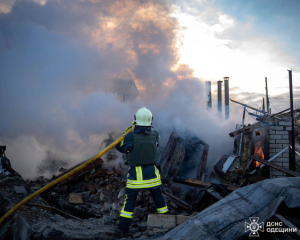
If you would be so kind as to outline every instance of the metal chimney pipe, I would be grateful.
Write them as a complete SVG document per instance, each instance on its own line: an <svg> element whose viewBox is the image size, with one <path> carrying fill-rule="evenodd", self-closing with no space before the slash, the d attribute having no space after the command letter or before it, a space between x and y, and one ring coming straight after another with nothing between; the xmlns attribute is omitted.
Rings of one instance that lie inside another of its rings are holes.
<svg viewBox="0 0 300 240"><path fill-rule="evenodd" d="M225 91L225 119L229 119L229 77L224 77Z"/></svg>
<svg viewBox="0 0 300 240"><path fill-rule="evenodd" d="M222 116L222 81L219 80L217 83L218 83L218 110L221 116Z"/></svg>
<svg viewBox="0 0 300 240"><path fill-rule="evenodd" d="M207 110L211 110L212 106L211 90L211 81L206 81L206 88L207 104Z"/></svg>

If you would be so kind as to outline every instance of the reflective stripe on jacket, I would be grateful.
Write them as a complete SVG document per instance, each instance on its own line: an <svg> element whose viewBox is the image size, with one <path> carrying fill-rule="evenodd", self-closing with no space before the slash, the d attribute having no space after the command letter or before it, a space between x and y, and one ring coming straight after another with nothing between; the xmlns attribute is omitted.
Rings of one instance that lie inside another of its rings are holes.
<svg viewBox="0 0 300 240"><path fill-rule="evenodd" d="M127 183L126 187L128 188L141 190L142 189L158 187L161 185L161 179L159 171L154 164L150 166L145 167L139 166L130 168L127 179Z"/></svg>

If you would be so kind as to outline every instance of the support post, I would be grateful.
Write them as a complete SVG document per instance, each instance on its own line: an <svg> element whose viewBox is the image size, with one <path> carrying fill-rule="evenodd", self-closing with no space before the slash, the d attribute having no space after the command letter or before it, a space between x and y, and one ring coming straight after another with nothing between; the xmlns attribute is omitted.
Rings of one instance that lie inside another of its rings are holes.
<svg viewBox="0 0 300 240"><path fill-rule="evenodd" d="M271 104L269 104L268 89L267 81L267 77L265 77L265 82L266 88L265 86L266 92L266 98L267 110L268 114L271 114L269 106Z"/></svg>
<svg viewBox="0 0 300 240"><path fill-rule="evenodd" d="M217 84L218 82L218 111L221 118L222 116L222 81L218 81Z"/></svg>
<svg viewBox="0 0 300 240"><path fill-rule="evenodd" d="M242 132L240 138L239 151L239 155L241 158L241 153L243 138L243 132ZM244 106L243 114L242 127L243 129L244 127L245 112L246 106Z"/></svg>
<svg viewBox="0 0 300 240"><path fill-rule="evenodd" d="M295 170L295 148L294 125L294 120L293 97L293 93L292 76L292 70L288 70L289 74L289 79L290 97L290 105L292 121L291 141L292 150L291 148L290 150L289 166L290 170L296 171Z"/></svg>
<svg viewBox="0 0 300 240"><path fill-rule="evenodd" d="M224 77L225 94L225 119L229 119L229 77Z"/></svg>

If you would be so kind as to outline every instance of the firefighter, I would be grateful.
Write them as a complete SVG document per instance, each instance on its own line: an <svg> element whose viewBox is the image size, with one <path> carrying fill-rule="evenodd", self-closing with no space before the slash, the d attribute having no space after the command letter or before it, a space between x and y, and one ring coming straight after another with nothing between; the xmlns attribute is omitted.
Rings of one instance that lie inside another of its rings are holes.
<svg viewBox="0 0 300 240"><path fill-rule="evenodd" d="M168 209L163 196L162 197L161 185L162 185L159 171L157 165L157 148L159 144L159 135L155 130L151 130L153 118L151 111L144 107L137 111L134 117L135 121L134 131L126 135L123 141L116 146L117 150L127 154L127 163L130 167L127 176L126 192L123 207L120 213L120 219L116 232L122 235L128 235L130 225L133 215L136 198L140 190L149 190L153 198L157 213L162 214L166 213ZM130 128L129 127L125 129L125 132Z"/></svg>

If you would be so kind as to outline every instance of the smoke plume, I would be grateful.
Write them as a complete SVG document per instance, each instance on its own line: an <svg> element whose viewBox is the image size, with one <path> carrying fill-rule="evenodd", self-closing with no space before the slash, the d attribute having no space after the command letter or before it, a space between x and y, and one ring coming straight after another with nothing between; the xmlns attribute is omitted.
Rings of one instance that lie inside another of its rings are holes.
<svg viewBox="0 0 300 240"><path fill-rule="evenodd" d="M234 128L236 120L234 116L229 120L225 121L217 117L215 105L212 112L206 111L206 98L204 81L193 77L193 69L186 65L178 65L178 32L180 27L176 18L172 17L172 2L160 0L112 0L108 1L96 0L53 0L43 1L15 0L9 11L0 13L0 102L0 145L7 145L7 155L10 159L13 167L26 178L35 177L37 166L43 172L44 166L49 170L47 163L42 159L49 159L49 152L55 154L55 158L64 160L68 166L91 157L98 152L99 147L109 132L117 129L121 131L130 124L137 109L144 106L150 109L154 116L154 126L161 136L161 148L165 144L172 130L189 129L210 145L209 161L214 161L219 155L231 153L233 145L227 133ZM128 82L122 85L122 79Z"/></svg>

